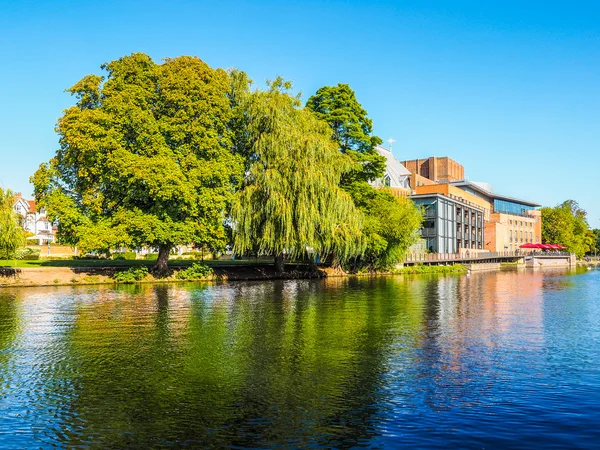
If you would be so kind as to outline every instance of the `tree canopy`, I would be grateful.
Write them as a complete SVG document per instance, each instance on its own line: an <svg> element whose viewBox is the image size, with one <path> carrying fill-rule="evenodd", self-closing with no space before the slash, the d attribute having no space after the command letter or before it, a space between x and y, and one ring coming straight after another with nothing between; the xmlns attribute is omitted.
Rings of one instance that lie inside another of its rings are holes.
<svg viewBox="0 0 600 450"><path fill-rule="evenodd" d="M60 147L53 159L42 165L32 178L38 202L47 208L48 216L58 222L58 233L63 242L78 245L84 250L107 250L119 246L150 246L160 249L157 270L166 270L169 250L175 245L194 243L217 248L225 246L224 214L243 171L242 159L231 152L231 135L228 126L232 116L229 97L230 81L226 71L213 69L196 57L178 57L157 65L148 55L136 53L103 65L104 75L88 75L67 90L77 98L76 105L68 108L58 122L57 131L60 136Z"/></svg>
<svg viewBox="0 0 600 450"><path fill-rule="evenodd" d="M250 162L242 188L233 199L232 212L236 251L241 252L251 250L275 255L280 262L284 252L293 257L302 255L309 249L324 257L333 256L341 260L360 254L364 247L361 230L362 214L356 209L350 196L339 187L342 174L350 168L351 162L348 156L341 154L330 137L331 131L326 123L319 120L307 109L301 108L298 98L289 95L290 84L278 79L265 91L239 91L239 97L246 112L247 122L242 132L247 146L244 152Z"/></svg>
<svg viewBox="0 0 600 450"><path fill-rule="evenodd" d="M24 245L24 237L23 232L19 224L18 215L13 211L13 206L15 202L15 197L12 191L0 189L0 259L9 259L14 257L16 250Z"/></svg>
<svg viewBox="0 0 600 450"><path fill-rule="evenodd" d="M331 137L341 152L348 155L355 163L352 170L346 173L342 181L343 185L347 185L355 181L370 181L382 177L385 169L385 159L373 149L383 142L379 137L372 135L372 122L367 116L367 112L358 101L354 91L346 84L339 84L335 86L323 86L312 96L308 100L306 106L315 113L318 118L328 123L332 131Z"/></svg>
<svg viewBox="0 0 600 450"><path fill-rule="evenodd" d="M581 258L594 247L595 239L593 232L589 228L586 216L587 212L581 208L574 200L568 200L555 207L546 207L542 208L542 240L544 243L559 244L566 246L568 250Z"/></svg>

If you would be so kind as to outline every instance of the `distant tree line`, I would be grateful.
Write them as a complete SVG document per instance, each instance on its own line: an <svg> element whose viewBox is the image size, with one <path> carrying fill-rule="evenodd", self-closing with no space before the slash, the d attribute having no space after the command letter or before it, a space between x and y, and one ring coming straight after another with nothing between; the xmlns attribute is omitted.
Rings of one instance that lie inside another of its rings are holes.
<svg viewBox="0 0 600 450"><path fill-rule="evenodd" d="M64 112L57 124L60 146L55 156L32 176L37 201L57 225L60 241L77 246L83 251L107 252L117 247L157 247L156 273L168 270L168 254L174 246L192 243L200 247L221 250L231 243L235 252L273 255L277 269L282 271L284 258L304 258L357 269L382 269L402 260L409 246L416 241L422 215L410 200L396 198L387 190L376 190L368 183L384 175L385 161L374 149L382 140L372 134L372 124L349 85L323 86L303 105L289 82L279 78L258 89L243 71L214 69L196 57L177 57L158 65L146 54L136 53L102 65L103 75L87 75L68 90L78 101Z"/></svg>
<svg viewBox="0 0 600 450"><path fill-rule="evenodd" d="M590 230L587 218L587 212L581 208L575 200L568 200L554 207L546 207L542 208L542 240L544 243L565 245L568 251L574 253L580 258L598 248L598 244L599 230Z"/></svg>

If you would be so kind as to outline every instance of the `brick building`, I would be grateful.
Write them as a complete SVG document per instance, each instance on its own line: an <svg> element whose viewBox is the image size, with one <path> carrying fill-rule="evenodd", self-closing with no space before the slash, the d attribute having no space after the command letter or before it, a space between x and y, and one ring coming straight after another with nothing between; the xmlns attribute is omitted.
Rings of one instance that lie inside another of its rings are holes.
<svg viewBox="0 0 600 450"><path fill-rule="evenodd" d="M436 183L447 183L464 179L464 168L462 165L448 157L428 157L430 158L402 161L401 163L407 170L414 174Z"/></svg>
<svg viewBox="0 0 600 450"><path fill-rule="evenodd" d="M518 250L523 243L541 243L541 214L536 203L496 194L489 184L469 181L465 179L463 166L449 157L431 157L400 162L394 158L390 151L383 149L388 162L388 172L393 173L401 171L404 190L408 179L412 200L424 208L424 220L420 235L426 242L427 250L440 253L455 253L463 250L490 251L497 252ZM389 183L384 184L391 187Z"/></svg>

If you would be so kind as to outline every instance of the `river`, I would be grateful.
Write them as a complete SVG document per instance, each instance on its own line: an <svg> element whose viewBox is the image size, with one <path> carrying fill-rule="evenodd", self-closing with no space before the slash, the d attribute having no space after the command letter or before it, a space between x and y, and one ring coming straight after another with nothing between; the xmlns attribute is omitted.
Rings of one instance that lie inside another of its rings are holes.
<svg viewBox="0 0 600 450"><path fill-rule="evenodd" d="M154 448L158 447L269 448L578 448L598 447L600 437L600 271L513 271L443 276L402 276L281 281L93 287L6 288L0 293L0 448Z"/></svg>

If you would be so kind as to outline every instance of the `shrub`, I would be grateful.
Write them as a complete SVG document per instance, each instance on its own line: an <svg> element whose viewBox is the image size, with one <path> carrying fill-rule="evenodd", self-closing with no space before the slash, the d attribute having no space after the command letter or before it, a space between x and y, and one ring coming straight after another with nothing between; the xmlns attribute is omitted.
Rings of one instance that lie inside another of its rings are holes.
<svg viewBox="0 0 600 450"><path fill-rule="evenodd" d="M134 283L143 280L147 276L148 272L148 268L145 266L137 266L135 267L131 267L127 270L118 272L113 275L113 279L118 283Z"/></svg>
<svg viewBox="0 0 600 450"><path fill-rule="evenodd" d="M15 258L19 260L38 260L40 257L41 250L39 249L23 248L16 250Z"/></svg>
<svg viewBox="0 0 600 450"><path fill-rule="evenodd" d="M428 274L443 273L441 274L450 273L461 273L466 272L467 269L463 266L459 264L449 265L451 266L439 265L434 265L428 266L421 264L416 264L412 266L406 266L402 268L394 270L393 273L416 274Z"/></svg>
<svg viewBox="0 0 600 450"><path fill-rule="evenodd" d="M213 269L203 264L194 263L193 265L185 269L181 270L176 274L176 278L182 280L192 280L201 279L213 274Z"/></svg>
<svg viewBox="0 0 600 450"><path fill-rule="evenodd" d="M147 253L144 258L145 260L149 260L154 261L158 259L158 253Z"/></svg>
<svg viewBox="0 0 600 450"><path fill-rule="evenodd" d="M117 260L135 260L137 255L136 254L135 252L120 252L116 254L115 253L114 259Z"/></svg>

